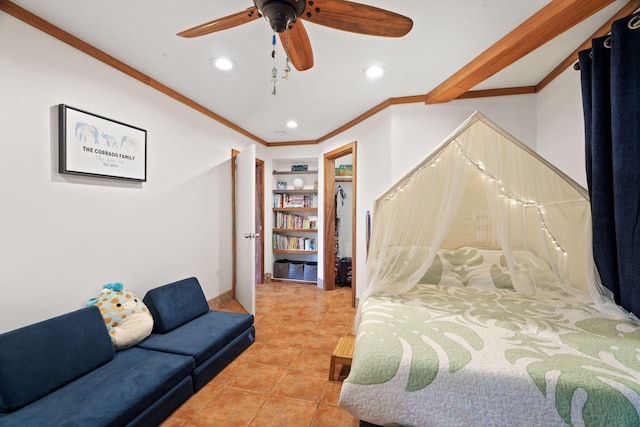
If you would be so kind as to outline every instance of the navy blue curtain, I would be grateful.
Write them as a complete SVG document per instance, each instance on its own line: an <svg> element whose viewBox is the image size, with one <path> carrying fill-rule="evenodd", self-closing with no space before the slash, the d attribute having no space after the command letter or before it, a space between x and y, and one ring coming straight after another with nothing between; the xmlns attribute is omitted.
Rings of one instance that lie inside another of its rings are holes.
<svg viewBox="0 0 640 427"><path fill-rule="evenodd" d="M640 12L613 23L610 36L592 39L592 48L579 53L585 129L585 152L587 181L590 196L593 226L593 247L594 259L603 284L613 292L616 302L629 311L640 316Z"/></svg>

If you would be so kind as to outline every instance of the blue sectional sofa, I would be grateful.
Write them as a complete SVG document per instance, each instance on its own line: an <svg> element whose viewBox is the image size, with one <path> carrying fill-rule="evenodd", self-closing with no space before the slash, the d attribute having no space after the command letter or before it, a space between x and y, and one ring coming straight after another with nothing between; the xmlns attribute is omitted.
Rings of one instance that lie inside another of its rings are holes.
<svg viewBox="0 0 640 427"><path fill-rule="evenodd" d="M199 390L252 343L255 338L255 332L252 315L209 310L208 304L199 283L195 277L186 279L150 290L143 299L154 319L153 333L139 345L140 348L193 357L195 365L192 375L195 391Z"/></svg>
<svg viewBox="0 0 640 427"><path fill-rule="evenodd" d="M197 279L190 278L149 291L144 299L156 322L155 332L137 346L115 352L100 311L94 306L85 308L0 335L0 426L152 426L160 423L254 341L253 315L210 311Z"/></svg>

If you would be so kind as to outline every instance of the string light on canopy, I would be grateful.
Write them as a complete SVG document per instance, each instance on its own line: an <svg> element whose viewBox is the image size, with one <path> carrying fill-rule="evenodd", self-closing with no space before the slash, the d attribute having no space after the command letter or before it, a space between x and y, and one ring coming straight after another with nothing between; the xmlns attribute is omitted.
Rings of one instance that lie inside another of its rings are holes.
<svg viewBox="0 0 640 427"><path fill-rule="evenodd" d="M535 207L540 224L541 230L556 250L564 256L568 256L567 252L560 244L557 238L551 232L544 218L544 214L543 207L534 200L524 200L518 196L504 185L503 181L488 171L486 169L482 161L477 161L468 155L458 141L454 140L453 144L459 151L469 165L473 165L485 178L490 180L498 185L500 196L508 200L512 203L520 205L524 207ZM440 156L437 156L432 163L423 165L416 170L406 181L394 191L390 192L386 197L387 200L393 200L396 196L396 192L403 192L407 187L411 186L416 176L426 167L436 167L440 162Z"/></svg>

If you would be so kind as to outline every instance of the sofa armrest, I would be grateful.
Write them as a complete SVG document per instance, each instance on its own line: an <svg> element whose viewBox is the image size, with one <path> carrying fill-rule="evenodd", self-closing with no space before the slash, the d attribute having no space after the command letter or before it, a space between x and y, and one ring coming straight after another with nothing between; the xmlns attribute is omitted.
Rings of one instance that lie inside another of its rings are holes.
<svg viewBox="0 0 640 427"><path fill-rule="evenodd" d="M149 290L143 299L144 302L154 318L154 333L166 333L208 312L209 310L208 304L197 278L192 277Z"/></svg>

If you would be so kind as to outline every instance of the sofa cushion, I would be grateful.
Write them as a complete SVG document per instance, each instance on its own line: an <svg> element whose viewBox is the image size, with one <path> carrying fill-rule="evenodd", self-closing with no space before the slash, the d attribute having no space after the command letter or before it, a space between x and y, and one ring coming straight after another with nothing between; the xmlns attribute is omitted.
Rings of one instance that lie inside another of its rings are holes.
<svg viewBox="0 0 640 427"><path fill-rule="evenodd" d="M149 290L143 299L154 319L154 327L153 331L159 333L166 333L208 312L209 308L205 296L196 277L188 278Z"/></svg>
<svg viewBox="0 0 640 427"><path fill-rule="evenodd" d="M29 404L112 360L115 352L103 320L98 308L92 306L59 316L0 335L0 412L10 412Z"/></svg>
<svg viewBox="0 0 640 427"><path fill-rule="evenodd" d="M206 360L195 369L192 374L194 391L198 391L203 387L255 341L255 328L252 326L220 350L212 357Z"/></svg>
<svg viewBox="0 0 640 427"><path fill-rule="evenodd" d="M193 356L197 367L253 325L253 315L248 314L225 312L212 310L174 330L163 334L152 334L138 346L149 349Z"/></svg>
<svg viewBox="0 0 640 427"><path fill-rule="evenodd" d="M122 426L133 420L190 376L190 372L194 369L194 361L190 357L141 349L133 347L118 352L111 361L35 402L11 414L0 414L0 427L9 426L40 426L44 425L59 426ZM190 380L188 386L192 388Z"/></svg>

